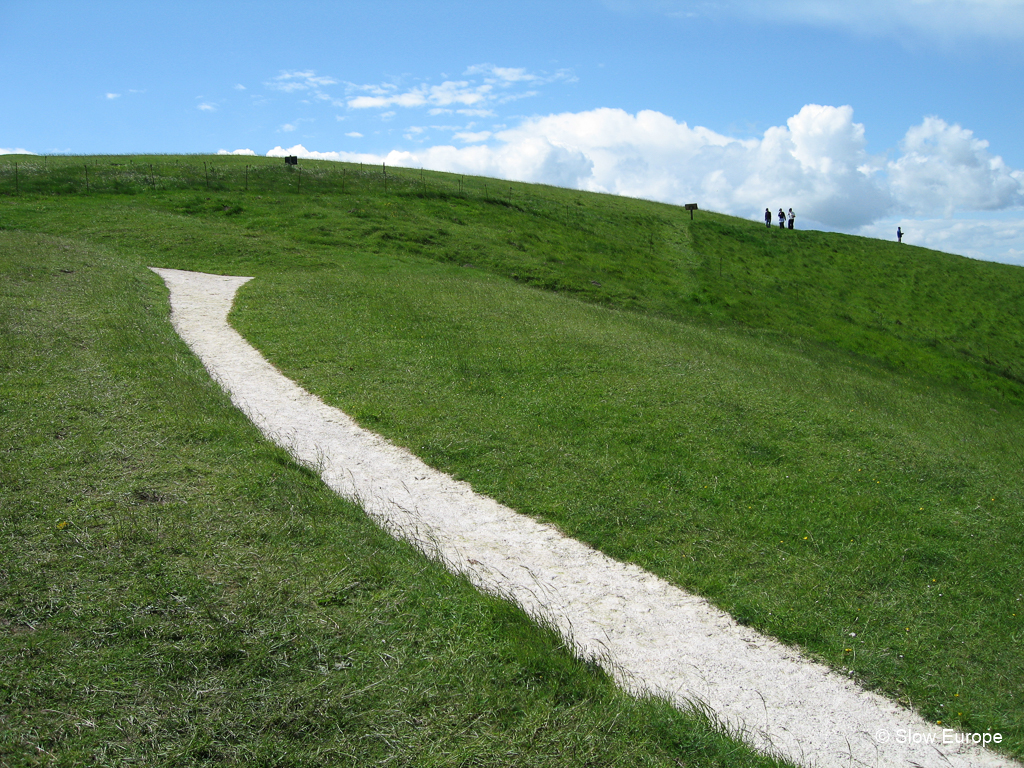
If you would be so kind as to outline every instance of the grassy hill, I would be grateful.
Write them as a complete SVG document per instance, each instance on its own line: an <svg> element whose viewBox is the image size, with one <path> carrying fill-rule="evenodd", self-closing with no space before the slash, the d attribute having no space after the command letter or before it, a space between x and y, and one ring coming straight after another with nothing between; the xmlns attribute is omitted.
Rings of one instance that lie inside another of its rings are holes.
<svg viewBox="0 0 1024 768"><path fill-rule="evenodd" d="M579 733L602 733L599 762L737 764L733 744L652 702L628 703L595 670L568 659L555 640L380 537L349 506L324 498L315 481L256 439L168 329L163 289L145 265L257 276L241 290L231 321L285 373L369 427L507 504L709 598L742 621L793 644L946 725L1003 734L1009 754L1024 755L1024 544L1020 437L1024 423L1024 270L834 233L783 231L717 214L610 196L410 170L302 161L298 170L267 158L5 158L0 169L0 237L4 255L4 544L7 567L0 608L9 628L1 664L19 673L2 701L32 712L37 732L60 726L64 744L89 744L90 715L43 714L50 697L99 688L120 690L98 666L84 666L59 692L44 686L91 631L114 656L150 669L152 693L133 718L178 745L177 760L240 759L257 745L271 753L314 720L312 687L326 684L340 701L328 717L354 725L324 739L322 749L352 749L405 724L404 755L416 763L418 728L498 765L508 735L536 763L551 749L582 756ZM481 657L480 673L454 694L426 671L416 672L450 698L535 696L506 710L486 701L430 722L422 700L400 699L386 718L378 701L348 694L393 678L387 661L369 663L356 687L312 671L347 662L335 631L315 635L341 662L306 644L303 671L282 669L280 625L359 624L368 648L378 641L366 615L402 626L413 602L417 630L378 630L390 648L435 640L451 660ZM198 689L218 691L190 724L159 719L150 700L185 706L167 686L168 668ZM450 639L433 583L440 578L465 603L467 646ZM302 711L283 720L251 703L276 673L295 687L271 708ZM155 599L152 574L118 571L126 552L173 575ZM501 639L510 615L524 639L480 653L470 646ZM613 711L635 724L622 740L599 723ZM535 742L537 717L564 717L542 742ZM127 754L153 754L137 732L121 740ZM253 714L245 728L226 716L241 700ZM268 661L250 677L233 675L254 654ZM523 673L541 658L570 671ZM29 652L47 660L36 677L25 671ZM401 568L401 576L324 574ZM24 748L28 731L8 730L2 737ZM192 643L201 664L187 665L180 644ZM107 606L93 617L75 592ZM647 718L662 725L633 748ZM572 685L570 696L528 681ZM113 599L100 587L113 579L124 595ZM141 620L153 634L129 632Z"/></svg>

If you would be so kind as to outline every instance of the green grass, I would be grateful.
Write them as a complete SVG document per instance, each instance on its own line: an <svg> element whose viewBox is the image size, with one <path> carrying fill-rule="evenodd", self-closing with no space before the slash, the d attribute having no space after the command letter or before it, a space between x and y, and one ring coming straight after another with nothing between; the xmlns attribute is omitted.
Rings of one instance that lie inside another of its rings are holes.
<svg viewBox="0 0 1024 768"><path fill-rule="evenodd" d="M259 277L241 290L231 321L285 373L372 428L509 505L713 600L741 621L796 645L945 725L1003 733L1007 752L1024 756L1024 613L1020 434L1024 425L1022 369L1024 270L832 233L781 231L699 210L695 218L669 205L548 188L388 168L388 191L380 169L303 162L303 178L264 158L51 158L49 169L19 170L18 193L0 199L0 227L66 237L78 247L101 248L155 292L159 283L139 270L147 264ZM78 161L91 163L91 191L72 187ZM0 166L0 188L13 192L9 162ZM208 192L200 169L205 160L215 180Z"/></svg>
<svg viewBox="0 0 1024 768"><path fill-rule="evenodd" d="M1021 649L1022 496L1019 482L1021 413L919 381L897 379L883 367L765 335L700 328L584 305L491 279L474 279L429 265L380 274L351 267L282 284L258 281L244 291L235 315L238 326L293 376L361 421L514 508L547 520L615 557L631 560L719 604L743 622L808 649L835 667L851 669L865 683L919 708L930 718L981 731L1019 732Z"/></svg>
<svg viewBox="0 0 1024 768"><path fill-rule="evenodd" d="M468 584L377 529L356 506L333 497L315 476L263 439L225 397L169 326L166 293L156 277L116 250L69 239L0 231L0 365L2 369L0 499L0 766L152 765L544 765L703 766L776 765L720 734L701 715L683 715L659 700L636 701L618 690L601 670L572 656L557 637L502 601L480 595Z"/></svg>

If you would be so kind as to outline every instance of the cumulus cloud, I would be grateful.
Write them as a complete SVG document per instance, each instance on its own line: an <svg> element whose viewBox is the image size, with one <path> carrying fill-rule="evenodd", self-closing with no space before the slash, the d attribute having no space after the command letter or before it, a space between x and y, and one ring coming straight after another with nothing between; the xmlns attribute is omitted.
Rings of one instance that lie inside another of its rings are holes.
<svg viewBox="0 0 1024 768"><path fill-rule="evenodd" d="M249 149L238 149L231 151L223 149L219 149L217 153L219 155L228 155L251 156L255 156L256 154L253 150Z"/></svg>
<svg viewBox="0 0 1024 768"><path fill-rule="evenodd" d="M894 159L868 154L864 126L854 120L852 107L809 104L781 125L769 128L759 137L738 140L651 110L633 114L611 108L534 117L506 130L456 132L453 138L462 146L438 145L380 155L308 152L300 145L280 152L304 156L415 167L542 183L676 203L696 202L705 208L759 220L765 207L794 207L802 225L869 234L893 231L899 222L908 233L920 232L915 243L975 256L1011 260L1024 249L1024 222L1008 219L998 222L965 218L964 212L1024 210L1024 172L1012 169L969 130L930 116L908 130Z"/></svg>
<svg viewBox="0 0 1024 768"><path fill-rule="evenodd" d="M421 167L458 173L474 174L570 187L577 187L580 179L585 177L592 171L592 164L581 152L553 145L542 138L534 137L525 142L496 149L480 145L461 148L450 146L435 146L416 152L393 150L386 154L343 152L334 151L324 152L308 150L301 143L288 148L278 146L267 152L267 157L282 157L293 155L302 158L376 164L404 167Z"/></svg>
<svg viewBox="0 0 1024 768"><path fill-rule="evenodd" d="M702 201L709 208L754 217L769 203L779 200L800 208L807 217L838 226L857 226L884 214L890 206L890 197L877 178L881 162L866 155L863 126L852 121L852 108L807 105L784 126L770 128L761 139L737 140L701 127L691 127L657 111L642 111L635 115L609 108L531 118L514 128L494 134L497 146L460 149L436 147L411 154L413 163L444 162L466 173L470 162L482 163L487 171L510 178L543 181L597 191L674 202ZM484 141L482 133L457 135L461 140ZM547 169L557 169L557 178L543 178Z"/></svg>
<svg viewBox="0 0 1024 768"><path fill-rule="evenodd" d="M111 93L109 92L105 94L106 99L111 100L113 100L118 98L122 95L119 93Z"/></svg>
<svg viewBox="0 0 1024 768"><path fill-rule="evenodd" d="M12 154L37 155L37 153L28 150L23 148L0 148L0 155Z"/></svg>
<svg viewBox="0 0 1024 768"><path fill-rule="evenodd" d="M893 192L902 209L912 213L925 214L941 211L947 218L957 210L997 210L1024 205L1024 173L1010 169L999 156L988 153L988 142L974 137L972 132L957 125L949 125L937 117L927 117L921 125L912 127L907 133L901 147L903 155L888 165L888 175Z"/></svg>
<svg viewBox="0 0 1024 768"><path fill-rule="evenodd" d="M216 105L206 102L204 102L197 105L197 109L209 112L216 111Z"/></svg>
<svg viewBox="0 0 1024 768"><path fill-rule="evenodd" d="M388 154L412 165L559 184L591 190L673 202L701 201L712 209L756 218L766 205L795 206L805 218L833 227L855 228L895 213L947 216L958 210L995 210L1024 206L1024 173L1011 169L968 130L931 116L908 131L895 161L868 155L864 126L854 121L852 108L810 104L780 126L771 127L759 138L737 139L648 110L633 114L611 108L530 118L513 128L500 131L460 131L453 137L464 143L487 145L466 147L438 146Z"/></svg>

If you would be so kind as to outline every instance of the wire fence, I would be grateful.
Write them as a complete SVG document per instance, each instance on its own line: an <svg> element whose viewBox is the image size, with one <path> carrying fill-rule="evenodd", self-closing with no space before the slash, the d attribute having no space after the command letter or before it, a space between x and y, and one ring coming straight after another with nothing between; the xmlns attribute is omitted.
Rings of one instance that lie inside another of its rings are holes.
<svg viewBox="0 0 1024 768"><path fill-rule="evenodd" d="M513 212L540 216L583 233L595 234L600 229L613 240L618 240L617 229L605 227L615 215L585 203L578 190L395 166L303 159L297 164L288 164L284 158L250 158L207 156L0 156L0 196L117 195L141 195L192 191L200 195L302 196L306 197L343 195L434 198L440 200L475 200ZM651 233L648 242L621 244L625 247L646 247L653 252L655 244ZM637 225L645 231L661 225L645 219ZM225 204L238 205L238 200L225 199Z"/></svg>
<svg viewBox="0 0 1024 768"><path fill-rule="evenodd" d="M513 185L497 182L467 184L464 176L431 172L428 176L423 170L362 164L315 161L301 165L282 163L278 157L247 164L227 161L179 159L162 161L154 160L58 157L44 157L28 159L0 159L0 194L139 194L164 191L244 192L266 194L324 194L375 193L446 197L471 195L510 205L514 204Z"/></svg>

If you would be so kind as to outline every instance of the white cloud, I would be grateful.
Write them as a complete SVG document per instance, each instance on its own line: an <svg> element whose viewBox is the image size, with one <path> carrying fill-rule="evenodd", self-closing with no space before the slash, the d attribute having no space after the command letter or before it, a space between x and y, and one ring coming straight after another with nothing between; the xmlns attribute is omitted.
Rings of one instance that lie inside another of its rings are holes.
<svg viewBox="0 0 1024 768"><path fill-rule="evenodd" d="M409 166L543 183L677 203L696 202L705 208L759 220L765 207L794 207L801 225L887 236L899 223L908 234L908 241L978 257L1012 260L1024 251L1024 227L1014 211L1024 211L1024 173L1010 168L968 130L932 117L909 129L894 160L867 154L864 125L855 122L850 106L806 105L783 125L771 127L758 138L737 139L648 110L632 115L620 109L603 109L530 118L512 128L495 132L462 130L453 137L469 146L438 145L380 155L335 154L328 158ZM1008 211L1008 218L990 221L970 212Z"/></svg>
<svg viewBox="0 0 1024 768"><path fill-rule="evenodd" d="M702 201L708 208L754 217L774 200L799 209L804 216L836 226L858 226L886 213L891 201L876 179L878 162L866 154L863 126L852 121L852 108L807 105L784 126L772 127L759 139L737 140L701 127L690 127L656 111L642 111L633 116L619 109L602 109L528 119L517 127L494 135L503 146L493 151L505 158L504 165L522 167L528 157L543 166L538 147L547 146L554 157L564 151L585 157L587 172L568 186L672 202ZM540 173L536 169L529 171L531 178ZM564 163L557 165L564 176Z"/></svg>
<svg viewBox="0 0 1024 768"><path fill-rule="evenodd" d="M197 105L197 108L202 111L207 111L209 112L216 111L216 105L206 102Z"/></svg>
<svg viewBox="0 0 1024 768"><path fill-rule="evenodd" d="M109 92L105 94L105 96L108 100L113 100L118 98L122 95L118 93L109 93Z"/></svg>
<svg viewBox="0 0 1024 768"><path fill-rule="evenodd" d="M356 131L352 131L345 134L347 136L353 138L363 138L363 134Z"/></svg>
<svg viewBox="0 0 1024 768"><path fill-rule="evenodd" d="M492 133L488 131L470 132L464 131L462 132L456 132L453 137L457 140L469 143L477 143L485 141L491 137Z"/></svg>
<svg viewBox="0 0 1024 768"><path fill-rule="evenodd" d="M458 113L477 116L494 116L491 106L537 95L537 90L516 90L524 84L534 86L559 81L574 82L576 78L567 70L560 70L554 73L531 73L523 68L498 67L490 63L470 66L464 73L465 79L445 81L437 85L423 83L410 88L402 89L392 83L365 85L348 84L350 94L346 104L350 109L365 109L399 107L410 108L427 107L431 115L446 114L454 110Z"/></svg>
<svg viewBox="0 0 1024 768"><path fill-rule="evenodd" d="M268 87L285 92L290 92L307 90L318 91L325 86L334 85L339 82L328 76L318 76L314 70L305 70L303 71L283 71L271 81L265 83Z"/></svg>
<svg viewBox="0 0 1024 768"><path fill-rule="evenodd" d="M499 67L489 64L481 64L468 67L464 74L469 75L483 75L492 81L517 82L525 81L530 82L540 79L537 75L530 74L523 68L517 68Z"/></svg>
<svg viewBox="0 0 1024 768"><path fill-rule="evenodd" d="M15 154L34 155L38 154L23 148L0 148L0 155Z"/></svg>
<svg viewBox="0 0 1024 768"><path fill-rule="evenodd" d="M909 34L950 43L971 38L1008 42L1024 40L1024 2L1020 0L778 0L772 3L749 0L605 0L605 5L614 11L627 12L647 11L681 17L729 15L736 18L791 25L811 25L835 27L873 36L901 36Z"/></svg>
<svg viewBox="0 0 1024 768"><path fill-rule="evenodd" d="M294 132L297 128L296 124L287 123L281 126L280 131L285 132Z"/></svg>
<svg viewBox="0 0 1024 768"><path fill-rule="evenodd" d="M1024 218L1018 214L1016 218L996 219L963 218L949 219L920 219L896 218L875 222L859 229L856 234L883 239L895 240L896 227L900 227L905 232L902 242L975 258L1024 266Z"/></svg>
<svg viewBox="0 0 1024 768"><path fill-rule="evenodd" d="M850 27L867 34L898 34L909 31L949 41L970 37L977 37L1007 40L1019 40L1024 38L1024 3L1017 0L783 0L771 8L774 14L777 10L790 21L803 19L809 22L831 26ZM747 1L743 3L745 10L751 10L759 4Z"/></svg>
<svg viewBox="0 0 1024 768"><path fill-rule="evenodd" d="M957 125L950 126L938 117L927 117L921 125L911 127L901 145L902 156L887 165L890 184L901 208L909 212L921 214L939 212L948 217L958 210L997 210L1024 205L1024 173L1010 169L999 156L988 153L988 142L974 138L973 133Z"/></svg>
<svg viewBox="0 0 1024 768"><path fill-rule="evenodd" d="M265 153L267 157L281 157L294 156L305 159L312 159L377 164L387 162L388 158L379 155L368 153L339 152L335 151L323 152L307 150L303 145L298 144L286 149L279 145ZM388 163L396 165L398 163Z"/></svg>
<svg viewBox="0 0 1024 768"><path fill-rule="evenodd" d="M347 105L352 109L381 108L393 106L408 107L418 107L430 105L443 108L454 104L469 105L477 104L489 99L493 86L489 84L473 85L468 81L446 81L441 84L433 86L421 85L401 93L381 94L366 96L359 96L349 99Z"/></svg>
<svg viewBox="0 0 1024 768"><path fill-rule="evenodd" d="M315 159L370 163L404 167L423 167L431 169L574 187L591 172L591 163L581 152L555 146L541 138L533 137L525 141L497 148L480 145L461 148L450 146L434 146L415 152L392 150L385 155L366 153L310 151L300 144L287 149L278 146L268 152L266 156L277 157L293 155Z"/></svg>
<svg viewBox="0 0 1024 768"><path fill-rule="evenodd" d="M238 149L231 151L221 149L216 153L219 155L227 155L250 156L255 156L256 154L253 150L249 149Z"/></svg>
<svg viewBox="0 0 1024 768"><path fill-rule="evenodd" d="M505 86L521 82L540 84L562 81L575 82L577 79L570 70L564 69L551 73L538 74L529 72L524 68L499 67L489 63L475 65L468 67L464 74L472 76L476 75L484 77L485 82Z"/></svg>

